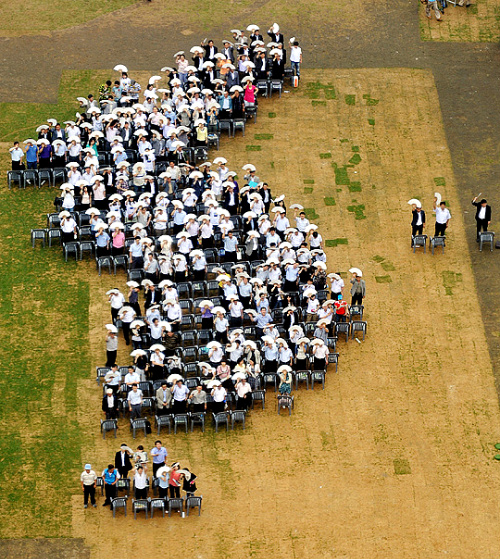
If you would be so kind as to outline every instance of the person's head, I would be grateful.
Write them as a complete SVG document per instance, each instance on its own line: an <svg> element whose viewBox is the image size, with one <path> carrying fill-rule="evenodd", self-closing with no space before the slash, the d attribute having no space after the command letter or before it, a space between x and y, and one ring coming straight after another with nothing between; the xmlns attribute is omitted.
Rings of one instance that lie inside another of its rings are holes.
<svg viewBox="0 0 500 559"><path fill-rule="evenodd" d="M87 473L89 473L91 469L91 464L87 463L88 464L85 464L84 468Z"/></svg>
<svg viewBox="0 0 500 559"><path fill-rule="evenodd" d="M203 386L200 384L198 384L196 388L197 392L201 392L203 390Z"/></svg>
<svg viewBox="0 0 500 559"><path fill-rule="evenodd" d="M441 209L445 209L446 205L446 202L445 201L441 201L440 204Z"/></svg>
<svg viewBox="0 0 500 559"><path fill-rule="evenodd" d="M297 47L298 45L299 47L299 42L298 41L294 41L293 46Z"/></svg>
<svg viewBox="0 0 500 559"><path fill-rule="evenodd" d="M113 390L110 388L106 390L107 395L110 396L113 394Z"/></svg>
<svg viewBox="0 0 500 559"><path fill-rule="evenodd" d="M167 388L167 382L162 382L161 386L163 390L166 390Z"/></svg>
<svg viewBox="0 0 500 559"><path fill-rule="evenodd" d="M172 470L176 471L180 469L180 464L177 462L176 462L171 465Z"/></svg>
<svg viewBox="0 0 500 559"><path fill-rule="evenodd" d="M109 472L113 472L114 470L114 465L112 464L108 464L108 468L107 468Z"/></svg>
<svg viewBox="0 0 500 559"><path fill-rule="evenodd" d="M137 473L142 474L143 472L143 467L139 465L137 468Z"/></svg>
<svg viewBox="0 0 500 559"><path fill-rule="evenodd" d="M486 207L487 203L486 199L483 199L480 201L480 205L484 207Z"/></svg>
<svg viewBox="0 0 500 559"><path fill-rule="evenodd" d="M267 308L266 307L262 307L261 309L261 313L264 317L265 316L267 312Z"/></svg>
<svg viewBox="0 0 500 559"><path fill-rule="evenodd" d="M116 86L120 86L120 82L119 80L115 80L114 85Z"/></svg>
<svg viewBox="0 0 500 559"><path fill-rule="evenodd" d="M111 367L111 369L114 373L115 372L119 369L118 368L117 364L113 364Z"/></svg>
<svg viewBox="0 0 500 559"><path fill-rule="evenodd" d="M161 448L162 444L161 440L156 440L155 443L155 447L159 449Z"/></svg>
<svg viewBox="0 0 500 559"><path fill-rule="evenodd" d="M180 379L176 381L176 385L179 387L183 386L182 385L182 380Z"/></svg>
<svg viewBox="0 0 500 559"><path fill-rule="evenodd" d="M132 386L132 390L135 392L137 392L138 388L138 385L134 383Z"/></svg>
<svg viewBox="0 0 500 559"><path fill-rule="evenodd" d="M143 445L139 445L137 448L138 451L144 451L144 449Z"/></svg>

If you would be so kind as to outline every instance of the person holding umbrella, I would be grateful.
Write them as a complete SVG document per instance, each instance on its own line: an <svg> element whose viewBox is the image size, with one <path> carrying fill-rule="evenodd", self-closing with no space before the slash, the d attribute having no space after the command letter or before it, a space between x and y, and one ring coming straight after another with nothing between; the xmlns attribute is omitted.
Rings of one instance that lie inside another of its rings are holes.
<svg viewBox="0 0 500 559"><path fill-rule="evenodd" d="M356 268L351 268L350 271L352 273L352 277L350 281L351 285L351 305L362 305L364 299L366 295L366 286L365 282L362 278L362 271Z"/></svg>
<svg viewBox="0 0 500 559"><path fill-rule="evenodd" d="M236 375L240 375L235 387L236 391L238 397L236 407L238 410L242 410L247 411L252 403L252 389L250 385L247 381L244 373L236 373Z"/></svg>

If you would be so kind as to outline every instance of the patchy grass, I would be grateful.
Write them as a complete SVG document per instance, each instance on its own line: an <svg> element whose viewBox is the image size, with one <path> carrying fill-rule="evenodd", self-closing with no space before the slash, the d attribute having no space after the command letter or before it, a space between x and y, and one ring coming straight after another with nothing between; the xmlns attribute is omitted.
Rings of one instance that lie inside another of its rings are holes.
<svg viewBox="0 0 500 559"><path fill-rule="evenodd" d="M410 465L408 460L404 459L394 459L393 462L395 475L407 475L412 473Z"/></svg>
<svg viewBox="0 0 500 559"><path fill-rule="evenodd" d="M274 112L269 112L268 115L269 118L276 118L276 113Z"/></svg>
<svg viewBox="0 0 500 559"><path fill-rule="evenodd" d="M381 265L384 271L388 272L391 271L395 271L396 268L395 267L392 263L388 262L383 262Z"/></svg>
<svg viewBox="0 0 500 559"><path fill-rule="evenodd" d="M332 197L325 197L324 200L324 204L327 206L335 206L336 204L335 199Z"/></svg>
<svg viewBox="0 0 500 559"><path fill-rule="evenodd" d="M362 191L361 183L358 181L352 181L348 187L350 192L358 192Z"/></svg>
<svg viewBox="0 0 500 559"><path fill-rule="evenodd" d="M457 272L449 271L442 271L442 282L445 289L445 294L449 296L453 295L453 290L458 284L462 283L462 274Z"/></svg>
<svg viewBox="0 0 500 559"><path fill-rule="evenodd" d="M351 148L352 152L355 152L356 153L360 151L360 147L358 146L352 146Z"/></svg>
<svg viewBox="0 0 500 559"><path fill-rule="evenodd" d="M383 276L375 276L375 279L377 283L392 283L392 279L391 276L387 275Z"/></svg>
<svg viewBox="0 0 500 559"><path fill-rule="evenodd" d="M259 145L246 145L246 151L252 152L253 151L261 151L261 146Z"/></svg>
<svg viewBox="0 0 500 559"><path fill-rule="evenodd" d="M355 153L348 162L353 165L358 165L361 161L362 160L361 157L358 153Z"/></svg>
<svg viewBox="0 0 500 559"><path fill-rule="evenodd" d="M305 187L304 190L304 194L312 194L314 190L312 187Z"/></svg>
<svg viewBox="0 0 500 559"><path fill-rule="evenodd" d="M350 185L350 180L348 174L347 168L345 165L340 167L335 163L333 161L332 165L334 169L335 177L335 181L336 185L345 186Z"/></svg>
<svg viewBox="0 0 500 559"><path fill-rule="evenodd" d="M348 105L354 106L356 102L356 96L354 95L345 95L345 103Z"/></svg>
<svg viewBox="0 0 500 559"><path fill-rule="evenodd" d="M313 179L304 179L303 182L303 184L307 184L310 185L315 184L315 180Z"/></svg>
<svg viewBox="0 0 500 559"><path fill-rule="evenodd" d="M319 107L317 106L326 107L326 101L322 100L312 100L311 102L313 107Z"/></svg>
<svg viewBox="0 0 500 559"><path fill-rule="evenodd" d="M446 181L444 177L435 177L434 180L435 185L438 187L442 186L446 186Z"/></svg>
<svg viewBox="0 0 500 559"><path fill-rule="evenodd" d="M304 211L306 215L307 218L311 220L315 220L319 218L319 216L316 212L316 209L314 208L305 208Z"/></svg>
<svg viewBox="0 0 500 559"><path fill-rule="evenodd" d="M331 152L328 152L324 153L320 153L319 155L320 159L331 159L332 157L332 156Z"/></svg>
<svg viewBox="0 0 500 559"><path fill-rule="evenodd" d="M347 207L347 209L350 213L354 213L355 215L355 219L358 220L365 219L366 217L364 214L365 207L362 203L358 205L351 205Z"/></svg>
<svg viewBox="0 0 500 559"><path fill-rule="evenodd" d="M339 245L347 245L348 243L348 239L346 238L335 238L337 239L333 239L325 240L325 246L328 247L336 247Z"/></svg>
<svg viewBox="0 0 500 559"><path fill-rule="evenodd" d="M362 98L366 100L366 105L369 106L374 106L378 104L380 100L372 98L369 94L364 94Z"/></svg>
<svg viewBox="0 0 500 559"><path fill-rule="evenodd" d="M274 136L273 134L265 133L261 133L259 134L255 134L254 137L255 140L271 140L275 137Z"/></svg>
<svg viewBox="0 0 500 559"><path fill-rule="evenodd" d="M376 125L375 124L375 119L370 119L372 118L368 119L368 124L372 126Z"/></svg>
<svg viewBox="0 0 500 559"><path fill-rule="evenodd" d="M379 255L376 255L372 257L372 261L373 260L378 263L380 263L384 261L385 259L386 258Z"/></svg>

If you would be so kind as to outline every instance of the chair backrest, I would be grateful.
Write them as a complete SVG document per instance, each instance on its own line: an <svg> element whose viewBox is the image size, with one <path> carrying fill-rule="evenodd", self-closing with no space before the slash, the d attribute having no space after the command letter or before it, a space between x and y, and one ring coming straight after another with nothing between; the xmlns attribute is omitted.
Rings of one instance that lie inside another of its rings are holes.
<svg viewBox="0 0 500 559"><path fill-rule="evenodd" d="M149 503L148 499L137 499L133 501L133 509L137 511L140 510L147 510L148 508L148 503Z"/></svg>
<svg viewBox="0 0 500 559"><path fill-rule="evenodd" d="M187 414L178 414L174 415L174 423L176 424L180 423L181 424L186 424L188 423L189 415Z"/></svg>
<svg viewBox="0 0 500 559"><path fill-rule="evenodd" d="M137 429L141 429L146 427L147 418L136 418L135 419L131 419L131 425Z"/></svg>
<svg viewBox="0 0 500 559"><path fill-rule="evenodd" d="M107 431L116 429L117 425L117 421L113 419L108 419L110 420L102 420L101 425L101 430L103 431Z"/></svg>
<svg viewBox="0 0 500 559"><path fill-rule="evenodd" d="M152 498L150 502L151 508L159 508L164 509L166 504L166 499L162 498Z"/></svg>
<svg viewBox="0 0 500 559"><path fill-rule="evenodd" d="M118 497L116 498L112 498L111 501L111 505L113 509L122 508L126 508L127 502L127 497Z"/></svg>
<svg viewBox="0 0 500 559"><path fill-rule="evenodd" d="M168 506L169 510L177 509L182 512L184 505L184 500L181 498L170 498L168 501Z"/></svg>
<svg viewBox="0 0 500 559"><path fill-rule="evenodd" d="M246 412L242 410L236 410L231 413L233 421L243 421L245 420Z"/></svg>

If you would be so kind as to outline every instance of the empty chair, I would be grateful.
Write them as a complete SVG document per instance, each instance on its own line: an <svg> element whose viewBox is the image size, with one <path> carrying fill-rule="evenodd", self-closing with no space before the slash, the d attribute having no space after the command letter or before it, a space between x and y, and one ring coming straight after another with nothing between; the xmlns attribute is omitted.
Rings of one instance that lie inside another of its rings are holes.
<svg viewBox="0 0 500 559"><path fill-rule="evenodd" d="M351 318L351 319L355 316L359 316L359 320L363 320L364 306L362 305L351 305L349 308L349 314Z"/></svg>
<svg viewBox="0 0 500 559"><path fill-rule="evenodd" d="M155 416L155 424L157 427L158 436L160 435L160 431L162 427L168 427L169 433L170 435L171 431L172 417L169 415L162 415L158 416Z"/></svg>
<svg viewBox="0 0 500 559"><path fill-rule="evenodd" d="M219 129L221 133L225 130L227 130L229 138L231 136L232 130L231 120L227 119L222 119L220 120L219 121Z"/></svg>
<svg viewBox="0 0 500 559"><path fill-rule="evenodd" d="M177 510L178 510L180 514L182 514L184 507L184 499L180 498L172 498L168 499L168 514L170 518L172 511Z"/></svg>
<svg viewBox="0 0 500 559"><path fill-rule="evenodd" d="M24 188L23 171L18 170L14 170L12 171L8 171L7 175L8 181L8 188L10 189L17 184L18 188Z"/></svg>
<svg viewBox="0 0 500 559"><path fill-rule="evenodd" d="M127 504L128 496L123 496L125 497L110 498L111 504L111 509L113 513L113 517L115 517L115 514L118 509L122 508L124 512L124 515L127 516Z"/></svg>
<svg viewBox="0 0 500 559"><path fill-rule="evenodd" d="M250 118L254 117L254 121L256 124L257 120L257 108L254 104L254 106L250 106L246 107L245 112L245 117L247 121Z"/></svg>
<svg viewBox="0 0 500 559"><path fill-rule="evenodd" d="M203 496L188 496L186 499L186 516L189 516L190 510L191 509L198 507L199 512L199 516L201 515L202 497Z"/></svg>
<svg viewBox="0 0 500 559"><path fill-rule="evenodd" d="M321 382L323 390L324 390L325 386L325 378L326 376L324 371L317 370L313 370L310 374L311 384L311 388L314 389L314 384L320 382Z"/></svg>
<svg viewBox="0 0 500 559"><path fill-rule="evenodd" d="M192 390L196 388L201 382L201 381L200 377L190 377L192 378L187 378L185 382L186 386L189 390ZM194 363L189 363L191 364L186 364L184 371L184 374L188 373L187 372L187 367L189 367L193 372L197 372L198 366L198 365Z"/></svg>
<svg viewBox="0 0 500 559"><path fill-rule="evenodd" d="M96 367L96 381L99 386L101 378L104 379L105 375L109 372L110 369L106 367Z"/></svg>
<svg viewBox="0 0 500 559"><path fill-rule="evenodd" d="M257 80L256 85L256 86L261 94L262 96L266 97L268 94L268 84L267 80Z"/></svg>
<svg viewBox="0 0 500 559"><path fill-rule="evenodd" d="M60 229L50 229L49 227L48 232L48 246L51 247L52 245L52 241L57 238L57 244L60 246L62 243L62 233Z"/></svg>
<svg viewBox="0 0 500 559"><path fill-rule="evenodd" d="M140 269L132 269L128 271L127 277L128 281L135 281L139 283L143 280L143 271Z"/></svg>
<svg viewBox="0 0 500 559"><path fill-rule="evenodd" d="M186 282L179 282L176 287L178 294L179 299L192 299L192 297L191 284Z"/></svg>
<svg viewBox="0 0 500 559"><path fill-rule="evenodd" d="M116 275L118 267L122 267L125 271L127 271L129 259L127 255L118 255L113 257L113 261L114 275Z"/></svg>
<svg viewBox="0 0 500 559"><path fill-rule="evenodd" d="M283 84L282 80L272 79L270 83L270 94L271 98L274 90L279 92L279 96L281 99L282 88L283 90Z"/></svg>
<svg viewBox="0 0 500 559"><path fill-rule="evenodd" d="M230 412L231 424L231 429L235 430L234 429L236 423L239 422L242 424L243 431L245 429L245 425L246 411L242 410L236 410Z"/></svg>
<svg viewBox="0 0 500 559"><path fill-rule="evenodd" d="M147 434L147 419L145 418L137 418L135 419L130 419L130 428L132 432L134 440L136 436L136 434L137 430L143 430L145 437ZM116 438L116 433L115 436Z"/></svg>
<svg viewBox="0 0 500 559"><path fill-rule="evenodd" d="M189 414L190 419L191 431L192 433L195 425L200 425L201 427L202 432L204 432L205 428L205 418L206 414L203 412L193 412Z"/></svg>
<svg viewBox="0 0 500 559"><path fill-rule="evenodd" d="M280 415L281 408L282 409L288 409L290 416L294 405L294 397L289 395L283 394L281 394L277 396L278 411L278 415Z"/></svg>
<svg viewBox="0 0 500 559"><path fill-rule="evenodd" d="M153 393L153 385L151 381L142 381L138 383L138 388L142 391L144 396L151 396ZM126 375L128 371L128 367L125 367L126 371L121 374Z"/></svg>
<svg viewBox="0 0 500 559"><path fill-rule="evenodd" d="M74 254L76 261L79 258L80 244L79 242L68 242L63 245L63 250L66 263L68 261L68 257L70 254Z"/></svg>
<svg viewBox="0 0 500 559"><path fill-rule="evenodd" d="M328 337L327 340L327 347L334 352L336 351L337 337Z"/></svg>
<svg viewBox="0 0 500 559"><path fill-rule="evenodd" d="M363 341L364 341L367 328L367 323L368 322L359 320L360 321L352 321L351 324L351 336L353 340L355 336L355 332L362 332L363 334Z"/></svg>
<svg viewBox="0 0 500 559"><path fill-rule="evenodd" d="M234 138L237 130L241 130L242 131L242 135L245 136L245 124L246 122L244 118L240 119L234 119L233 122L233 136Z"/></svg>
<svg viewBox="0 0 500 559"><path fill-rule="evenodd" d="M40 169L38 172L38 187L40 188L46 184L50 187L53 186L53 175L51 170L49 169Z"/></svg>
<svg viewBox="0 0 500 559"><path fill-rule="evenodd" d="M95 249L95 242L93 241L81 241L80 244L80 260L83 260L83 256L84 252L88 252L91 257L94 253Z"/></svg>
<svg viewBox="0 0 500 559"><path fill-rule="evenodd" d="M125 491L127 495L130 491L130 479L126 478L119 478L116 483L116 487L117 491Z"/></svg>
<svg viewBox="0 0 500 559"><path fill-rule="evenodd" d="M256 402L261 402L262 406L262 409L265 409L265 395L266 391L264 390L254 390L252 393L252 410L254 407Z"/></svg>
<svg viewBox="0 0 500 559"><path fill-rule="evenodd" d="M132 504L134 516L134 519L137 519L137 513L142 511L146 512L145 513L146 520L148 517L148 511L149 499L135 499L137 500L132 500Z"/></svg>
<svg viewBox="0 0 500 559"><path fill-rule="evenodd" d="M185 363L195 362L199 360L198 349L198 347L194 346L192 347L187 347L182 350L183 359Z"/></svg>
<svg viewBox="0 0 500 559"><path fill-rule="evenodd" d="M336 324L335 328L335 332L338 337L339 334L345 334L346 336L346 342L348 341L349 337L350 328L350 324L346 322L344 323L340 322Z"/></svg>
<svg viewBox="0 0 500 559"><path fill-rule="evenodd" d="M494 241L495 233L490 231L486 231L488 232L480 232L479 235L479 249L481 252L483 248L483 244L489 242L490 244L490 250L493 251L494 245Z"/></svg>
<svg viewBox="0 0 500 559"><path fill-rule="evenodd" d="M103 267L107 267L110 275L111 275L111 257L107 256L101 256L96 259L96 266L98 270L98 274L100 277L102 270Z"/></svg>
<svg viewBox="0 0 500 559"><path fill-rule="evenodd" d="M106 437L106 433L109 431L113 431L115 439L117 435L117 427L118 429L117 420L115 419L110 419L108 420L101 420L101 432L104 440Z"/></svg>
<svg viewBox="0 0 500 559"><path fill-rule="evenodd" d="M228 420L228 416L226 412L221 412L217 413L212 413L214 423L215 427L215 431L218 432L218 428L220 424L225 424L226 426L226 430L230 429L229 428Z"/></svg>
<svg viewBox="0 0 500 559"><path fill-rule="evenodd" d="M219 294L219 282L213 280L207 282L207 297L218 296Z"/></svg>
<svg viewBox="0 0 500 559"><path fill-rule="evenodd" d="M337 353L330 353L328 356L328 364L335 364L335 371L337 374L338 368L338 364L339 354Z"/></svg>
<svg viewBox="0 0 500 559"><path fill-rule="evenodd" d="M166 516L165 515L165 511L167 502L167 500L163 498L154 498L150 500L150 518L153 518L154 514L154 510L157 509L162 511L162 517Z"/></svg>
<svg viewBox="0 0 500 559"><path fill-rule="evenodd" d="M147 413L154 414L155 408L155 398L149 397L148 397L143 398L143 399L141 408L142 412Z"/></svg>
<svg viewBox="0 0 500 559"><path fill-rule="evenodd" d="M24 171L23 175L24 187L26 187L26 185L32 185L30 184L36 185L38 181L38 170L29 169Z"/></svg>
<svg viewBox="0 0 500 559"><path fill-rule="evenodd" d="M63 167L63 168L58 167L53 169L52 172L53 183L54 185L58 182L62 183L66 182L67 176L67 169Z"/></svg>
<svg viewBox="0 0 500 559"><path fill-rule="evenodd" d="M47 229L31 229L31 237L32 247L35 248L35 245L37 240L41 240L42 242L43 247L45 247L47 233Z"/></svg>
<svg viewBox="0 0 500 559"><path fill-rule="evenodd" d="M189 414L177 414L173 416L174 422L174 434L178 433L177 432L177 426L179 425L185 427L185 431L187 434L188 430Z"/></svg>
<svg viewBox="0 0 500 559"><path fill-rule="evenodd" d="M205 281L196 281L191 283L192 291L192 296L193 298L200 297L206 297L206 293L207 285Z"/></svg>
<svg viewBox="0 0 500 559"><path fill-rule="evenodd" d="M194 316L191 314L187 314L189 315L184 315L181 317L181 321L180 328L185 331L188 330L194 330Z"/></svg>
<svg viewBox="0 0 500 559"><path fill-rule="evenodd" d="M427 235L415 235L412 239L413 252L415 253L417 247L423 247L425 253L426 251Z"/></svg>
<svg viewBox="0 0 500 559"><path fill-rule="evenodd" d="M274 386L274 390L276 393L277 387L278 378L277 374L273 373L265 373L262 378L263 378L264 387L270 384Z"/></svg>
<svg viewBox="0 0 500 559"><path fill-rule="evenodd" d="M296 390L298 389L299 385L299 383L306 383L306 388L308 391L309 387L309 379L310 381L309 371L303 370L299 371L296 371L294 377L295 375L295 386Z"/></svg>
<svg viewBox="0 0 500 559"><path fill-rule="evenodd" d="M445 243L445 237L443 236L436 236L434 237L430 237L430 241L431 253L434 254L434 250L437 246L442 248L442 252L444 253Z"/></svg>
<svg viewBox="0 0 500 559"><path fill-rule="evenodd" d="M197 334L197 342L199 346L204 346L208 343L213 339L212 331L208 330L199 330Z"/></svg>

